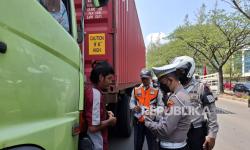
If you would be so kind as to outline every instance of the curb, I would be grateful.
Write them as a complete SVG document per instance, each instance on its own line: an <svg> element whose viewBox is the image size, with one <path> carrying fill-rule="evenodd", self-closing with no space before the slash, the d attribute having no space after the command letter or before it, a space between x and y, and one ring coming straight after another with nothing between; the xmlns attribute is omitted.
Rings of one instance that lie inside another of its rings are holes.
<svg viewBox="0 0 250 150"><path fill-rule="evenodd" d="M225 94L220 94L219 97L220 98L228 99L227 98L230 100L233 100L242 102L247 103L248 101L248 99L240 98L235 96L235 95L227 93L223 93Z"/></svg>

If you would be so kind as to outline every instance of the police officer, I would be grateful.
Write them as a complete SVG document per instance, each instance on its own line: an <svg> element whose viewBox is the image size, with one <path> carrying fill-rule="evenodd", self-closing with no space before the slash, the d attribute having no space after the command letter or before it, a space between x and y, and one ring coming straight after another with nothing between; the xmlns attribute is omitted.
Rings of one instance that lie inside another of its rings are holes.
<svg viewBox="0 0 250 150"><path fill-rule="evenodd" d="M191 122L191 117L188 112L190 105L191 107L189 95L180 83L178 77L176 73L176 67L180 64L169 64L171 65L166 65L162 67L157 68L153 68L154 74L158 77L159 81L163 86L161 86L167 88L170 90L163 89L166 91L170 91L171 93L168 100L166 109L165 109L161 119L157 122L158 121L153 121L154 116L149 112L149 114L145 115L145 126L153 132L160 140L160 150L189 150L186 142L187 138L187 133L189 129Z"/></svg>
<svg viewBox="0 0 250 150"><path fill-rule="evenodd" d="M164 106L164 104L162 100L162 95L159 89L153 87L151 82L152 76L152 72L146 69L142 69L140 75L142 82L142 83L139 87L135 87L133 90L131 95L130 106L134 113L134 124L135 122L134 129L134 149L137 150L142 150L143 145L145 136L146 136L148 146L148 150L155 150L156 146L156 140L151 131L147 129L144 125L144 120L143 113L151 108L159 106Z"/></svg>
<svg viewBox="0 0 250 150"><path fill-rule="evenodd" d="M199 114L195 114L193 119L192 120L191 129L189 130L188 137L188 144L191 150L200 150L204 149L209 150L213 149L215 142L216 137L219 127L218 128L215 100L212 93L209 88L206 84L200 81L193 78L192 79L195 69L195 63L193 59L193 58L186 56L179 56L181 57L176 57L173 61L173 63L180 63L184 64L178 69L182 70L181 74L183 74L181 79L180 80L189 94L191 99L191 103L195 108L196 112ZM207 118L207 124L206 122L203 114L204 110L205 110Z"/></svg>

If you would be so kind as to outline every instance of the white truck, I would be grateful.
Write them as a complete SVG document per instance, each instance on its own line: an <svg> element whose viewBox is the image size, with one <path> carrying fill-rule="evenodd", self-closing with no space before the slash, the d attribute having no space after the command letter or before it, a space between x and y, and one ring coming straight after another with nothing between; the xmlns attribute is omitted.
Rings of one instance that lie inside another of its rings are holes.
<svg viewBox="0 0 250 150"><path fill-rule="evenodd" d="M218 96L220 92L219 83L219 74L217 73L213 73L215 74L211 74L200 76L199 77L200 80L208 85L214 96L217 101L218 97Z"/></svg>

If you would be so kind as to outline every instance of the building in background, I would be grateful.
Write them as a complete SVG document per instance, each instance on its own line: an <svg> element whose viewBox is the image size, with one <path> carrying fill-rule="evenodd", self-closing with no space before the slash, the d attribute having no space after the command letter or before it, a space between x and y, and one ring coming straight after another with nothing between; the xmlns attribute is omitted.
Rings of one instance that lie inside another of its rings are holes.
<svg viewBox="0 0 250 150"><path fill-rule="evenodd" d="M250 49L246 49L242 50L242 76L245 77L250 77Z"/></svg>

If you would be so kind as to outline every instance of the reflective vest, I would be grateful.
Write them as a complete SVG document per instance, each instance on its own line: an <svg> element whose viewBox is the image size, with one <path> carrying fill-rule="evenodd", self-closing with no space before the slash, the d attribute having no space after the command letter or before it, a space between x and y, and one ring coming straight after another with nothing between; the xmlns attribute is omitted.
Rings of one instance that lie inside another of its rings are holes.
<svg viewBox="0 0 250 150"><path fill-rule="evenodd" d="M150 107L152 104L156 106L157 102L156 99L158 95L159 90L152 87L149 87L149 88L145 90L143 86L139 87L136 87L134 91L134 95L136 100L137 100L138 104L148 108L150 108Z"/></svg>

